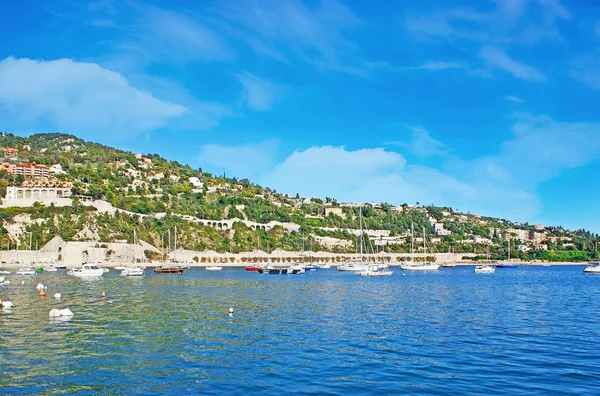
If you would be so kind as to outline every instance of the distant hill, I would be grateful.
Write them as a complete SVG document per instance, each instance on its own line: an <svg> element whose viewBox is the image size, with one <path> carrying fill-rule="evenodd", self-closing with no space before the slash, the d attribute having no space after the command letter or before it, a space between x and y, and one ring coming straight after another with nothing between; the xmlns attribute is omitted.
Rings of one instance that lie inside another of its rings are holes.
<svg viewBox="0 0 600 396"><path fill-rule="evenodd" d="M37 204L22 205L18 203L0 210L0 248L5 249L18 243L20 248L28 246L30 240L42 245L58 234L65 240L132 241L134 228L139 238L158 246L167 246L168 234L178 228L178 244L187 249L237 252L258 249L297 251L307 249L351 253L356 251L359 204L338 202L330 197L312 198L292 197L244 179L221 177L163 158L159 155L127 152L60 133L50 133L21 137L6 133L0 137L0 155L4 155L3 169L0 173L0 195L6 196L7 188L34 185L48 185L53 181L69 182L73 204L62 208L41 198ZM571 231L560 228L516 223L508 220L455 212L450 208L364 203L361 209L368 235L366 241L375 251L410 252L411 224L416 244L420 248L424 229L431 250L486 254L489 249L492 258L501 259L507 256L509 241L513 258L565 261L582 261L597 257L598 235L583 230ZM36 163L48 175L38 176L17 173L22 163ZM101 211L87 201L106 201L108 206L118 209L114 215Z"/></svg>

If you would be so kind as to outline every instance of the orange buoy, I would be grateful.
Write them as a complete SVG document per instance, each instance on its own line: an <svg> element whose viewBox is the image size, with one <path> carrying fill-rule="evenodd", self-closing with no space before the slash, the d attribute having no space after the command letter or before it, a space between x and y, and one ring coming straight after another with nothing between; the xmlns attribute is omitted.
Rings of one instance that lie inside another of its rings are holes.
<svg viewBox="0 0 600 396"><path fill-rule="evenodd" d="M101 298L105 298L106 296L105 292L103 291L101 294Z"/></svg>
<svg viewBox="0 0 600 396"><path fill-rule="evenodd" d="M43 290L40 290L38 294L40 297L44 297L46 296L46 292L42 289Z"/></svg>

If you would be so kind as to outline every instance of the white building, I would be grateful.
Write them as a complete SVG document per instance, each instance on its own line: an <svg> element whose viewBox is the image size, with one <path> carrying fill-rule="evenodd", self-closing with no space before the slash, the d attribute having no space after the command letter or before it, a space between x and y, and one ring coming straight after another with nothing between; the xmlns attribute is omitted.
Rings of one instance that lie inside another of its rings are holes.
<svg viewBox="0 0 600 396"><path fill-rule="evenodd" d="M191 177L189 178L189 182L194 188L201 189L202 189L204 185L204 183L200 181L201 180L197 177Z"/></svg>

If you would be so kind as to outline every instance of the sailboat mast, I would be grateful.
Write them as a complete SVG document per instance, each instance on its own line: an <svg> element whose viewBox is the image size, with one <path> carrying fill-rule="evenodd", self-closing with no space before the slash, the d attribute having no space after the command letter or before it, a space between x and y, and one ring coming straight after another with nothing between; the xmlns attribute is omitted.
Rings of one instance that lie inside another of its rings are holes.
<svg viewBox="0 0 600 396"><path fill-rule="evenodd" d="M414 252L414 223L411 222L411 256ZM413 258L412 256L411 258Z"/></svg>
<svg viewBox="0 0 600 396"><path fill-rule="evenodd" d="M363 206L359 207L359 219L360 237L360 255L361 261L363 258L363 239L362 220L362 207Z"/></svg>

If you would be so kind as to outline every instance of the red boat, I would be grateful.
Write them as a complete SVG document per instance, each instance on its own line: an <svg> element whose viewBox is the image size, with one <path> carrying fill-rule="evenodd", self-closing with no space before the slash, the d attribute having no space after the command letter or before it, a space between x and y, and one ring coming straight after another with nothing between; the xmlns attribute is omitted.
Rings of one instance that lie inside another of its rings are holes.
<svg viewBox="0 0 600 396"><path fill-rule="evenodd" d="M246 271L257 271L261 268L260 267L256 266L246 266Z"/></svg>

